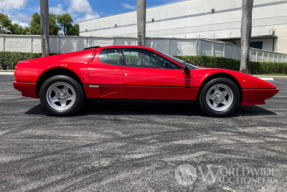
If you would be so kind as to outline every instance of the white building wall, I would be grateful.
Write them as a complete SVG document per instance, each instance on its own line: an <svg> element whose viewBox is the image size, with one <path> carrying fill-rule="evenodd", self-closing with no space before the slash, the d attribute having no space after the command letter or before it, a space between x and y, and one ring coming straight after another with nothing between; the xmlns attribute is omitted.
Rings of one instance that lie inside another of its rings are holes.
<svg viewBox="0 0 287 192"><path fill-rule="evenodd" d="M287 25L282 25L278 26L275 26L276 29L275 34L278 36L276 41L275 50L277 52L287 53Z"/></svg>
<svg viewBox="0 0 287 192"><path fill-rule="evenodd" d="M241 17L242 11L241 12L242 0L186 0L178 2L150 8L147 9L147 37L185 38L230 39L240 38ZM253 25L252 36L255 37L275 35L278 36L278 42L275 48L277 51L287 53L286 43L287 39L287 16L286 12L287 8L287 0L254 0L253 19ZM115 37L137 37L136 11L126 13L80 22L80 36ZM268 43L263 46L269 46L268 50L273 50L269 48L272 44ZM272 32L272 28L276 29L275 33ZM214 13L211 12L212 9L216 9Z"/></svg>

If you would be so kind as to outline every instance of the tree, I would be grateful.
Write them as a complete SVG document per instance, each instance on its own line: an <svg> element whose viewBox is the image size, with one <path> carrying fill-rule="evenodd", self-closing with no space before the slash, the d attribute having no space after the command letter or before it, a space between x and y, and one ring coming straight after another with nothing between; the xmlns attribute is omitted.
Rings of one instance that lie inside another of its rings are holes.
<svg viewBox="0 0 287 192"><path fill-rule="evenodd" d="M8 27L9 31L13 34L24 34L24 29L20 26L18 24L14 24Z"/></svg>
<svg viewBox="0 0 287 192"><path fill-rule="evenodd" d="M42 53L42 57L49 56L50 54L49 37L49 11L48 0L40 0L40 11L41 15L40 19L41 27L41 37Z"/></svg>
<svg viewBox="0 0 287 192"><path fill-rule="evenodd" d="M30 28L31 27L26 27L22 30L24 31L24 35L31 35Z"/></svg>
<svg viewBox="0 0 287 192"><path fill-rule="evenodd" d="M56 20L56 15L52 14L49 14L49 35L58 35L59 30L61 30L61 28L57 25Z"/></svg>
<svg viewBox="0 0 287 192"><path fill-rule="evenodd" d="M141 46L145 46L145 42L146 28L146 0L137 0L137 22L138 40L138 45Z"/></svg>
<svg viewBox="0 0 287 192"><path fill-rule="evenodd" d="M40 19L40 15L38 13L34 13L32 16L32 19L30 23L31 34L36 35L41 35ZM61 29L57 24L56 19L56 15L52 14L49 14L49 35L58 35L59 30L61 30Z"/></svg>
<svg viewBox="0 0 287 192"><path fill-rule="evenodd" d="M252 16L253 4L253 0L242 0L242 13L241 32L241 59L240 72L251 74L250 63L250 45L252 29Z"/></svg>
<svg viewBox="0 0 287 192"><path fill-rule="evenodd" d="M69 13L64 13L66 14L58 15L57 17L57 21L62 29L64 34L64 35L68 35L67 34L68 29L72 27L73 20Z"/></svg>
<svg viewBox="0 0 287 192"><path fill-rule="evenodd" d="M40 15L38 13L34 13L32 16L32 19L30 23L30 28L31 34L36 35L41 35L40 19Z"/></svg>
<svg viewBox="0 0 287 192"><path fill-rule="evenodd" d="M70 25L69 27L68 25L67 31L67 35L79 36L79 24L75 24L74 26Z"/></svg>
<svg viewBox="0 0 287 192"><path fill-rule="evenodd" d="M18 34L25 35L29 34L29 27L27 27L23 28L23 27L15 23L16 24L12 24L11 20L9 20L8 16L1 13L0 14L0 34Z"/></svg>
<svg viewBox="0 0 287 192"><path fill-rule="evenodd" d="M4 34L8 32L8 26L9 28L12 24L11 20L9 20L8 15L3 15L5 14L0 13L0 34Z"/></svg>

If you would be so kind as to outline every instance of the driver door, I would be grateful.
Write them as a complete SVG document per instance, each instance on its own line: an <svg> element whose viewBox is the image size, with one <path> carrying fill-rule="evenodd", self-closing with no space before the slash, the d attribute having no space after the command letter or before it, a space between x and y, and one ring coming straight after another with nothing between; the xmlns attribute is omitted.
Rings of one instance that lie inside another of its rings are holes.
<svg viewBox="0 0 287 192"><path fill-rule="evenodd" d="M182 74L183 68L151 51L142 49L129 48L127 49L121 49L124 61L123 77L125 89L130 99L150 99L173 100L190 100L192 96L193 92L193 79L192 74Z"/></svg>

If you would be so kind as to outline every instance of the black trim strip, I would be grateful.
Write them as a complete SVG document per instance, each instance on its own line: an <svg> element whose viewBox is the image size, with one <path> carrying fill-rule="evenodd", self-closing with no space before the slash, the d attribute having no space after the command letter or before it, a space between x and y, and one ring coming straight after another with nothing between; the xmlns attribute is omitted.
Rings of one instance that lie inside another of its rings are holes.
<svg viewBox="0 0 287 192"><path fill-rule="evenodd" d="M280 90L277 88L244 88L241 90Z"/></svg>
<svg viewBox="0 0 287 192"><path fill-rule="evenodd" d="M133 103L179 103L185 104L187 103L192 104L196 101L194 100L173 100L157 99L125 99L114 99L98 98L89 98L89 100L99 102L112 102Z"/></svg>
<svg viewBox="0 0 287 192"><path fill-rule="evenodd" d="M129 87L133 86L134 87L156 87L171 88L199 88L201 87L197 87L187 86L189 87L183 86L156 86L140 85L118 85L102 84L85 84L83 85L94 86L118 86Z"/></svg>
<svg viewBox="0 0 287 192"><path fill-rule="evenodd" d="M14 81L18 83L18 82L21 83L38 83L36 82L32 82L20 81Z"/></svg>

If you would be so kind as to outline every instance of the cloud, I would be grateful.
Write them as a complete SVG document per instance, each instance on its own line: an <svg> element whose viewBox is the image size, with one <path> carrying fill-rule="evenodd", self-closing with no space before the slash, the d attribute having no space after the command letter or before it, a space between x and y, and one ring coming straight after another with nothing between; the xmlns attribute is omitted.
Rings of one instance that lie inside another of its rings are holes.
<svg viewBox="0 0 287 192"><path fill-rule="evenodd" d="M132 10L136 9L136 6L133 6L129 4L125 3L119 3L126 9L132 9Z"/></svg>
<svg viewBox="0 0 287 192"><path fill-rule="evenodd" d="M83 13L85 17L77 18L77 22L81 21L82 20L87 20L97 18L101 17L99 16L101 15L97 12L92 10L92 8L88 0L69 0L70 4L69 3L69 8L66 10L72 15L77 15L77 13Z"/></svg>
<svg viewBox="0 0 287 192"><path fill-rule="evenodd" d="M13 21L13 20L18 21L24 21L24 23L30 23L32 19L32 16L25 15L20 13L19 13L15 15L9 15L9 19Z"/></svg>
<svg viewBox="0 0 287 192"><path fill-rule="evenodd" d="M5 10L7 11L13 9L23 9L26 5L28 1L29 0L1 0L0 3L0 10Z"/></svg>
<svg viewBox="0 0 287 192"><path fill-rule="evenodd" d="M99 18L101 16L97 13L93 14L86 14L84 17L80 18L77 19L77 22L82 21L93 19Z"/></svg>
<svg viewBox="0 0 287 192"><path fill-rule="evenodd" d="M62 4L58 4L57 7L50 7L49 10L50 13L53 13L57 15L60 15L66 12L63 10L63 5Z"/></svg>
<svg viewBox="0 0 287 192"><path fill-rule="evenodd" d="M24 28L27 27L29 27L28 23L23 22L15 20L12 20L12 24L17 24Z"/></svg>
<svg viewBox="0 0 287 192"><path fill-rule="evenodd" d="M82 12L91 14L93 11L88 1L89 0L70 0L70 5L67 11L70 13L77 12L82 13L84 13Z"/></svg>

